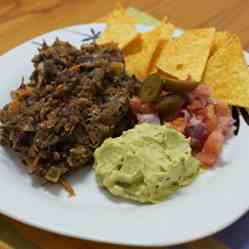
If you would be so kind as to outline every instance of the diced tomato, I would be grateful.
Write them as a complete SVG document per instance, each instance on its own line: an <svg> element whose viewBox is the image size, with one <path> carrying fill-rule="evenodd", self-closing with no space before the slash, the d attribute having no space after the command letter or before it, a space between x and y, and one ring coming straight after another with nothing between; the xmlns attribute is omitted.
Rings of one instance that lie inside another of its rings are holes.
<svg viewBox="0 0 249 249"><path fill-rule="evenodd" d="M200 153L197 154L196 157L201 163L208 167L213 166L217 161L222 148L224 143L224 137L223 133L219 128L211 133L205 142L203 148Z"/></svg>
<svg viewBox="0 0 249 249"><path fill-rule="evenodd" d="M189 111L194 112L203 108L203 104L200 100L196 99L194 99L191 104L188 105L187 108Z"/></svg>
<svg viewBox="0 0 249 249"><path fill-rule="evenodd" d="M234 122L232 118L233 117L219 117L218 120L218 127L222 130L223 134L224 135L230 134L228 133L231 131L232 131L233 124Z"/></svg>
<svg viewBox="0 0 249 249"><path fill-rule="evenodd" d="M233 121L230 107L225 103L222 101L217 101L217 102L215 105L215 112L217 116L218 123L218 127L222 130L224 135L227 135L231 129L233 125Z"/></svg>
<svg viewBox="0 0 249 249"><path fill-rule="evenodd" d="M194 113L195 117L199 120L203 122L204 122L204 121L206 118L206 112L207 112L205 108L201 108L203 109L200 109Z"/></svg>
<svg viewBox="0 0 249 249"><path fill-rule="evenodd" d="M200 152L207 138L207 129L205 123L197 119L196 121L188 123L186 128L185 130L186 136L191 138L191 146L194 152Z"/></svg>
<svg viewBox="0 0 249 249"><path fill-rule="evenodd" d="M206 118L205 122L206 120L207 133L210 134L216 129L217 125L217 118L215 112L214 105L208 105L206 109Z"/></svg>
<svg viewBox="0 0 249 249"><path fill-rule="evenodd" d="M211 91L208 85L204 84L201 84L193 90L191 94L195 95L200 97L207 98L211 96Z"/></svg>
<svg viewBox="0 0 249 249"><path fill-rule="evenodd" d="M222 101L218 101L215 105L215 112L218 117L230 117L231 115L231 110L229 106L225 103Z"/></svg>
<svg viewBox="0 0 249 249"><path fill-rule="evenodd" d="M212 104L208 104L207 107L200 109L195 112L196 117L204 123L207 129L207 134L209 135L212 131L216 129L218 120L215 112L214 105Z"/></svg>

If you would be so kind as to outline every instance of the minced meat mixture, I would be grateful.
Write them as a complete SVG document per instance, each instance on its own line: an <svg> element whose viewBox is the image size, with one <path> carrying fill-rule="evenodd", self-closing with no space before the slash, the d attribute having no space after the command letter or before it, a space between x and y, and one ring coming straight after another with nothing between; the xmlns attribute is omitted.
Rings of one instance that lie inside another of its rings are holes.
<svg viewBox="0 0 249 249"><path fill-rule="evenodd" d="M79 50L66 42L56 40L53 46L48 46L45 42L41 47L38 54L32 60L35 69L31 76L29 83L22 82L19 88L11 93L12 101L3 107L0 113L1 127L0 132L1 138L0 142L16 151L27 167L28 171L50 182L58 182L62 176L74 170L82 167L92 162L94 149L100 145L107 137L115 137L134 125L130 117L129 102L130 97L138 92L139 82L134 78L128 77L125 72L124 60L121 52L114 43L101 46L95 44L83 45Z"/></svg>

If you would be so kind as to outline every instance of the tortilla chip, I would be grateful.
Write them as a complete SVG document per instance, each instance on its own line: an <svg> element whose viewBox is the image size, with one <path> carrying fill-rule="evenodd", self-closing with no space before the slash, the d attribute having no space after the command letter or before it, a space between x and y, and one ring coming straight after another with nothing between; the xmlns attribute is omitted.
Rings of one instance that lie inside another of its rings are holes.
<svg viewBox="0 0 249 249"><path fill-rule="evenodd" d="M114 10L106 19L107 26L104 32L97 41L98 44L102 44L106 43L113 42L117 43L120 49L124 49L125 47L139 36L139 34L136 29L135 24L135 19L127 14L125 9L120 5L114 9Z"/></svg>
<svg viewBox="0 0 249 249"><path fill-rule="evenodd" d="M210 55L210 57L219 49L223 47L228 43L229 43L230 38L232 37L232 33L225 31L219 31L221 32L216 32L214 38L213 44L211 48Z"/></svg>
<svg viewBox="0 0 249 249"><path fill-rule="evenodd" d="M161 34L160 38L163 42L167 42L172 36L172 35L176 28L172 23L164 21L163 23L162 21L161 28Z"/></svg>
<svg viewBox="0 0 249 249"><path fill-rule="evenodd" d="M174 25L168 22L167 23L163 22L161 25L161 29L160 40L156 49L151 60L148 71L148 75L156 72L157 71L156 64L157 64L161 53L165 45L172 37L172 35L176 28Z"/></svg>
<svg viewBox="0 0 249 249"><path fill-rule="evenodd" d="M149 32L143 33L141 36L141 38L130 44L124 51L126 67L127 73L131 75L135 74L138 79L142 80L146 78L147 76L149 66L154 53L160 40L161 30L161 24L160 26L156 28Z"/></svg>
<svg viewBox="0 0 249 249"><path fill-rule="evenodd" d="M135 19L134 17L128 16L127 11L121 3L116 3L114 8L112 12L108 14L105 18L105 22L112 22L114 19L116 22L123 23L129 23L134 24L136 20Z"/></svg>
<svg viewBox="0 0 249 249"><path fill-rule="evenodd" d="M183 33L179 38L173 39L166 43L162 51L156 66L163 71L168 74L178 78L184 80L190 77L196 81L200 81L204 72L207 61L214 37L215 32L215 28L208 28L206 29L197 29L189 30Z"/></svg>
<svg viewBox="0 0 249 249"><path fill-rule="evenodd" d="M206 69L203 80L209 85L213 92L213 98L220 99L231 105L234 105L244 107L249 107L249 73L243 53L239 37L237 35L233 34L229 40L230 42L223 47L218 50L209 60Z"/></svg>

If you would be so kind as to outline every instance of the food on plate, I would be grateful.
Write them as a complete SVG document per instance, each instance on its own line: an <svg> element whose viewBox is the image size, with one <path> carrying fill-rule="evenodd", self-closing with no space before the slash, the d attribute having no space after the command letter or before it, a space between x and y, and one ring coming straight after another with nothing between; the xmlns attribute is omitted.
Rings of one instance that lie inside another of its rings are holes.
<svg viewBox="0 0 249 249"><path fill-rule="evenodd" d="M57 40L50 47L44 42L39 49L39 53L33 58L34 70L28 83L23 80L19 88L11 92L11 101L0 110L0 143L15 151L27 167L28 172L40 177L46 183L60 183L71 195L75 195L73 188L64 176L76 170L94 162L97 182L115 195L128 199L152 203L161 201L181 187L190 184L199 171L199 167L213 167L219 160L224 144L232 131L238 135L240 124L240 114L249 126L249 115L247 109L249 105L249 71L244 58L239 38L234 34L224 31L215 32L215 28L185 30L174 39L173 34L177 28L165 18L151 31L144 33L137 32L135 18L119 4L106 19L107 27L99 38L100 33L90 29L92 35L86 34L84 41L92 41L91 45L82 45L79 50L68 43Z"/></svg>
<svg viewBox="0 0 249 249"><path fill-rule="evenodd" d="M162 71L173 77L180 79L185 80L190 77L195 81L200 81L204 72L207 61L214 37L215 32L215 28L207 28L205 29L195 29L186 31L179 37L172 39L168 42L166 44L162 50L156 66Z"/></svg>
<svg viewBox="0 0 249 249"><path fill-rule="evenodd" d="M152 46L148 49L142 49L143 39L141 38L147 34L142 34L124 49L124 55L129 74L134 74L138 79L143 80L152 74L159 73L161 78L165 78L168 80L186 80L193 82L194 84L199 82L208 83L211 89L215 93L211 96L218 100L221 100L231 105L243 107L242 111L235 109L240 114L249 114L244 107L248 107L244 96L248 96L248 84L249 74L247 69L238 37L230 32L224 31L219 31L215 32L215 28L207 28L186 30L176 38L171 37L176 28L166 18L148 33L148 36L152 34L157 33L158 29L161 29L160 41L158 42L158 37L151 42ZM124 24L129 23L135 27L135 23L139 20L131 13L130 15L134 18L132 22L124 21L127 18L122 18L122 23L118 20L120 15L116 14L112 14L112 20L116 19L120 30L125 29ZM229 56L235 53L231 51L233 43L237 44L237 56L235 60L231 60ZM226 50L227 57L225 62L219 61L221 52L215 55L219 50ZM240 95L240 88L245 90L243 96L231 101L231 95L236 96ZM120 5L113 13L125 13L125 9ZM238 134L239 122L235 122L236 129L233 131ZM229 64L227 72L219 73L221 68L227 68ZM158 43L152 57L150 57L156 42ZM230 65L235 65L239 63L244 66L238 66L234 68ZM222 85L225 85L225 91L222 91ZM236 84L235 91L231 89ZM148 64L148 58L150 58L149 67ZM129 15L128 9L125 14ZM231 78L229 74L234 74ZM245 119L245 115L240 115ZM242 86L239 85L242 80ZM185 84L187 87L191 84ZM216 73L219 74L216 78ZM227 83L223 84L224 80ZM226 93L229 91L228 96Z"/></svg>
<svg viewBox="0 0 249 249"><path fill-rule="evenodd" d="M162 24L152 30L152 31L141 34L140 39L137 39L131 43L124 49L124 53L127 73L131 75L135 75L140 80L145 79L148 75L149 71L151 67L151 62L154 55L156 51L158 46L161 46L161 43L171 38L171 31L166 34L165 29L169 29L173 31L171 28L171 24L166 23L166 19Z"/></svg>
<svg viewBox="0 0 249 249"><path fill-rule="evenodd" d="M120 5L118 5L113 11L106 19L106 23L107 27L103 33L97 41L98 44L103 44L107 43L112 42L116 43L120 49L124 49L126 46L139 37L139 34L136 29L135 24L136 24L135 19L127 14L125 9Z"/></svg>
<svg viewBox="0 0 249 249"><path fill-rule="evenodd" d="M249 107L249 72L248 67L245 61L240 41L237 35L233 34L229 39L225 45L216 51L208 61L205 72L204 76L203 81L208 84L212 91L212 96L217 99L222 100L228 104L243 107Z"/></svg>
<svg viewBox="0 0 249 249"><path fill-rule="evenodd" d="M179 94L183 94L189 92L193 90L198 86L199 82L197 82L190 80L183 80L175 79L163 74L159 71L158 73L151 74L148 78L144 80L141 86L140 93L140 97L142 101L149 102L157 101L157 97L159 97L161 90L163 90L167 92L174 92Z"/></svg>
<svg viewBox="0 0 249 249"><path fill-rule="evenodd" d="M136 126L132 129L125 132L119 137L115 138L107 138L104 142L94 153L95 161L94 168L95 170L97 183L108 190L114 195L144 203L154 203L162 201L170 195L176 192L178 189L191 183L199 171L199 162L191 156L191 152L190 141L174 129L168 128L165 126L144 123Z"/></svg>
<svg viewBox="0 0 249 249"><path fill-rule="evenodd" d="M11 93L12 101L0 110L1 130L1 144L13 149L23 161L27 167L28 172L36 175L49 182L56 183L60 181L62 176L86 165L92 162L94 149L102 143L108 136L118 136L125 130L132 127L134 123L129 116L129 98L135 94L139 86L137 80L126 75L123 57L120 50L113 44L99 46L94 44L84 45L78 50L68 43L57 40L51 47L44 43L36 56L32 60L35 68L28 83L22 82L18 89Z"/></svg>
<svg viewBox="0 0 249 249"><path fill-rule="evenodd" d="M133 97L130 102L133 111L137 118L138 123L160 123L172 128L174 128L185 135L190 141L193 155L205 166L213 166L217 161L225 141L225 137L232 131L234 122L230 107L224 102L211 99L211 92L208 86L204 84L197 84L197 82L177 80L169 81L160 78L160 74L152 74L148 79L143 81L138 97ZM176 88L167 88L167 82L175 82ZM190 87L186 89L186 87L189 83ZM165 85L167 90L165 91Z"/></svg>

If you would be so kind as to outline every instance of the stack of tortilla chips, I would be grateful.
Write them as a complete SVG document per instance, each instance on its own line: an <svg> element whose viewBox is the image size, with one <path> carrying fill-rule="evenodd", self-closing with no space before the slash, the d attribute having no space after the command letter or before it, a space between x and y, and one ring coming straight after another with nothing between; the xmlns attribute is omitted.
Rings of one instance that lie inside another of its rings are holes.
<svg viewBox="0 0 249 249"><path fill-rule="evenodd" d="M212 90L214 98L222 100L231 105L245 107L249 107L249 72L248 67L244 58L243 52L239 38L234 34L227 32L217 32L213 27L207 28L187 30L181 35L175 38L171 37L176 29L174 25L169 22L166 17L155 28L148 32L144 33L138 33L135 26L136 22L134 18L128 14L123 7L119 5L106 19L107 27L103 34L96 42L100 44L111 42L116 42L125 55L126 68L128 74L136 76L139 80L143 80L150 74L156 72L178 79L184 80L189 79L199 82L203 82L209 85Z"/></svg>
<svg viewBox="0 0 249 249"><path fill-rule="evenodd" d="M203 79L212 89L214 98L223 100L224 101L231 105L239 106L244 107L249 107L249 71L243 53L241 45L240 40L237 35L226 32L217 32L216 37L214 43L213 52L210 57L207 63L206 68Z"/></svg>

